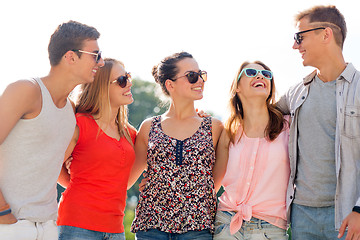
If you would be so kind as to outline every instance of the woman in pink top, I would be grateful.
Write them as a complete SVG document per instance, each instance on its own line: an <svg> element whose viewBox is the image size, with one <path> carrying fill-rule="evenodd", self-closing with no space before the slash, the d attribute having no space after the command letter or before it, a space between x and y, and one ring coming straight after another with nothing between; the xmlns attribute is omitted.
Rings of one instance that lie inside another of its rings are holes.
<svg viewBox="0 0 360 240"><path fill-rule="evenodd" d="M288 156L288 122L274 106L275 85L272 72L264 63L257 61L252 63L246 62L242 64L232 84L230 104L231 114L225 125L226 131L221 135L220 143L228 154L227 168L225 168L226 161L218 168L218 172L213 177L221 180L225 191L219 199L219 204L216 216L214 239L287 239L286 228L287 228L285 199L290 170Z"/></svg>

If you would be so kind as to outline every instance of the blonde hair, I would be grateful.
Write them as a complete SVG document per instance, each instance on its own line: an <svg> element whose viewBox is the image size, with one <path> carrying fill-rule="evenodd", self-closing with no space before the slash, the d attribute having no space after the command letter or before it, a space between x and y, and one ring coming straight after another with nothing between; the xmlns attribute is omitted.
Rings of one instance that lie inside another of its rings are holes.
<svg viewBox="0 0 360 240"><path fill-rule="evenodd" d="M243 126L243 122L244 114L242 103L236 92L241 76L239 78L239 74L250 62L245 61L238 70L236 75L232 83L230 91L230 99L229 103L230 113L230 117L226 120L225 124L225 128L230 139L231 144L235 142L235 138L240 126ZM275 139L281 132L286 121L283 117L282 113L275 107L275 89L274 78L272 78L271 83L271 87L269 96L266 100L266 104L268 109L269 115L269 121L265 130L265 137L271 141ZM270 70L270 68L260 61L256 61L252 63L262 66L265 70ZM240 140L242 134L239 139Z"/></svg>
<svg viewBox="0 0 360 240"><path fill-rule="evenodd" d="M121 61L110 58L104 58L105 65L103 67L99 68L92 83L86 83L81 86L81 90L76 107L76 113L85 113L98 116L98 118L103 117L105 113L107 113L110 108L109 85L110 87L110 76L112 68L115 64L119 64L124 67L124 65ZM133 146L133 142L129 132L129 128L133 128L128 122L128 109L126 105L119 106L118 112L116 117L116 121L120 137L125 137L129 143Z"/></svg>

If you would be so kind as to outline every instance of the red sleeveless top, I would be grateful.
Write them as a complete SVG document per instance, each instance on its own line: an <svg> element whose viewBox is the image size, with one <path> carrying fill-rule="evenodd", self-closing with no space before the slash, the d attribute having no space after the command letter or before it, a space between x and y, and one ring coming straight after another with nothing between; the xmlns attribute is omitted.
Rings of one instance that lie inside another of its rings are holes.
<svg viewBox="0 0 360 240"><path fill-rule="evenodd" d="M100 129L91 115L76 114L77 124L80 130L78 141L72 153L73 159L71 165L70 184L63 194L59 205L58 218L57 224L77 227L95 231L111 233L120 233L124 232L123 220L126 201L127 184L131 168L135 159L135 154L134 149L124 136L119 141L107 135ZM130 128L131 139L135 143L136 132Z"/></svg>

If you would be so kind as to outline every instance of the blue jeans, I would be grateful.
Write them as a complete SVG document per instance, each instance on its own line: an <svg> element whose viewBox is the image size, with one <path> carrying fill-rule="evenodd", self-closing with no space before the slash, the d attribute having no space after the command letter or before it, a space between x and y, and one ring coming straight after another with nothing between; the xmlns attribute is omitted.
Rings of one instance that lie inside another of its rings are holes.
<svg viewBox="0 0 360 240"><path fill-rule="evenodd" d="M335 230L335 211L334 206L326 207L310 207L297 204L293 203L291 207L291 230L292 240L337 240L338 231ZM347 231L341 239L344 240L347 233Z"/></svg>
<svg viewBox="0 0 360 240"><path fill-rule="evenodd" d="M125 233L107 233L89 230L82 228L75 227L69 226L64 226L64 225L58 227L59 235L59 240L125 240Z"/></svg>
<svg viewBox="0 0 360 240"><path fill-rule="evenodd" d="M212 240L212 235L209 230L195 231L189 231L185 233L180 234L163 232L156 229L151 229L147 231L140 231L136 232L136 240Z"/></svg>
<svg viewBox="0 0 360 240"><path fill-rule="evenodd" d="M235 214L235 212L221 211L217 211L216 215L214 240L264 240L268 239L275 240L287 240L288 238L286 230L275 226L263 220L255 218L251 218L250 221L243 221L242 226L234 235L231 235L230 230L230 223L232 218Z"/></svg>

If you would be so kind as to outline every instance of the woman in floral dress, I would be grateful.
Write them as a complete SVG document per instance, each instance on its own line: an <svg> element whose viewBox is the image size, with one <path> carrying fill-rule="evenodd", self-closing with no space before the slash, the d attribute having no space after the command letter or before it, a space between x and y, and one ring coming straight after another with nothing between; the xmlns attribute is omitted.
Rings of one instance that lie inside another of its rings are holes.
<svg viewBox="0 0 360 240"><path fill-rule="evenodd" d="M167 57L154 67L152 73L156 81L161 87L163 91L170 99L170 106L167 112L162 115L145 120L140 127L135 146L136 159L129 182L130 186L147 166L148 179L143 190L140 195L135 218L131 228L138 240L147 239L186 239L212 239L212 234L216 209L216 197L213 174L213 170L215 163L215 151L219 137L223 128L221 121L210 117L200 118L196 112L193 101L202 99L204 86L207 76L206 72L200 70L198 64L191 54L184 52L180 52Z"/></svg>

